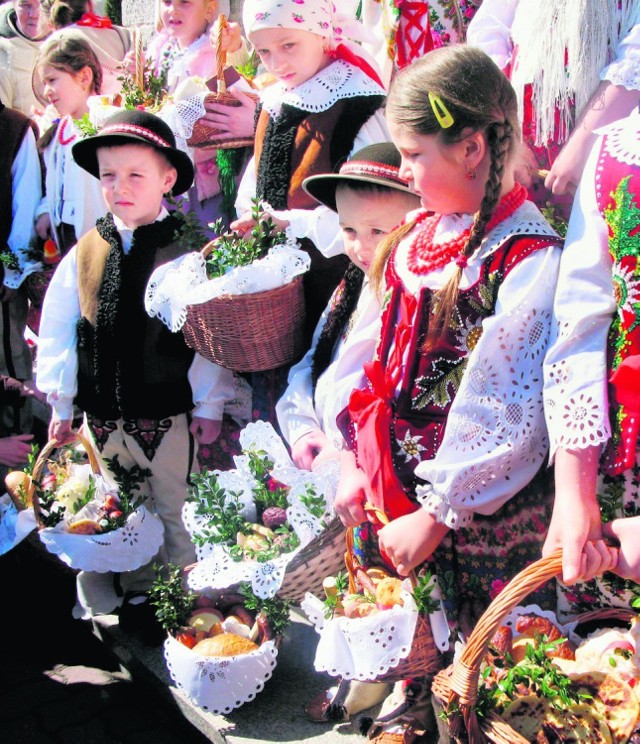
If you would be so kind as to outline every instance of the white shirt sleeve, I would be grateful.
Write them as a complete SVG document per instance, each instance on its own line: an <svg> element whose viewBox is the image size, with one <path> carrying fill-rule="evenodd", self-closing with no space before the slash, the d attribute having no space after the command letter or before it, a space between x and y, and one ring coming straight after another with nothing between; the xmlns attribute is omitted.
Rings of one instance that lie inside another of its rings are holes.
<svg viewBox="0 0 640 744"><path fill-rule="evenodd" d="M276 217L291 222L287 232L297 239L309 238L327 259L344 252L338 215L323 205L313 209L273 210ZM357 134L350 155L369 145L391 141L391 139L382 110L378 110L363 126ZM255 196L257 179L255 158L251 158L248 164L239 187L236 205L239 216L251 210L251 199Z"/></svg>
<svg viewBox="0 0 640 744"><path fill-rule="evenodd" d="M556 246L534 252L513 269L500 286L494 314L482 322L482 335L470 355L466 370L448 416L442 443L435 457L418 465L415 474L428 483L417 488L417 496L422 505L441 522L455 529L469 523L475 512L485 515L492 514L530 482L544 461L548 447L543 408L542 362L550 334L553 298L561 251Z"/></svg>
<svg viewBox="0 0 640 744"><path fill-rule="evenodd" d="M46 293L43 305L38 345L37 384L38 389L47 394L47 398L59 419L71 419L73 414L73 400L77 391L78 358L77 353L77 324L80 318L80 308L78 292L76 247L74 246L58 265Z"/></svg>
<svg viewBox="0 0 640 744"><path fill-rule="evenodd" d="M561 260L555 301L551 344L545 359L544 401L552 461L558 448L580 449L605 443L610 435L607 375L607 338L610 325L616 310L612 277L612 263L608 249L608 229L597 206L595 190L595 172L601 144L599 140L594 147L585 168L572 210Z"/></svg>
<svg viewBox="0 0 640 744"><path fill-rule="evenodd" d="M467 45L481 48L503 71L510 62L513 51L513 45L511 37L511 29L517 8L519 0L484 0L469 24L467 31Z"/></svg>
<svg viewBox="0 0 640 744"><path fill-rule="evenodd" d="M189 370L188 377L191 386L194 404L195 404L194 415L213 420L222 420L225 402L231 400L235 397L235 393L233 372L214 363L199 354L195 354L193 361Z"/></svg>
<svg viewBox="0 0 640 744"><path fill-rule="evenodd" d="M33 131L29 127L12 164L11 171L13 189L12 212L12 226L7 242L9 248L18 259L19 269L5 269L4 284L10 288L17 288L28 275L41 269L41 263L28 257L28 250L35 242L34 217L42 196L40 163Z"/></svg>
<svg viewBox="0 0 640 744"><path fill-rule="evenodd" d="M621 41L616 49L615 58L610 64L601 71L600 79L610 81L613 85L623 87L629 90L640 90L640 25L635 25Z"/></svg>

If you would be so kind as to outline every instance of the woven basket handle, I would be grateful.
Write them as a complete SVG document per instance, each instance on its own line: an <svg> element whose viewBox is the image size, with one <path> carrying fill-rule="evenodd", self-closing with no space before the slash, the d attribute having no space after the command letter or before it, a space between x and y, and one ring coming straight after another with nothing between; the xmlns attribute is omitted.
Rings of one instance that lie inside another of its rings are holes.
<svg viewBox="0 0 640 744"><path fill-rule="evenodd" d="M29 487L29 494L32 501L35 516L39 529L43 526L41 509L39 500L37 483L39 482L43 469L52 452L61 446L57 440L51 438L40 452L34 465ZM83 446L87 453L90 465L94 474L98 475L101 471L99 461L89 440L82 434L79 431L74 433L74 437Z"/></svg>
<svg viewBox="0 0 640 744"><path fill-rule="evenodd" d="M222 50L222 37L224 32L229 26L228 20L224 14L220 14L216 21L216 66L217 88L217 93L222 94L226 92L227 88L224 76L224 69L226 65L226 61L227 55L226 50Z"/></svg>

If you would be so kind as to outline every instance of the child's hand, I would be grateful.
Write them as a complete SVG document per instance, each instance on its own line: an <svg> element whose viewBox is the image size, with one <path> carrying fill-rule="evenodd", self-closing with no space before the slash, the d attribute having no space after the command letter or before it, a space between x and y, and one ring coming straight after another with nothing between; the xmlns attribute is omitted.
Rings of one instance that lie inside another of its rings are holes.
<svg viewBox="0 0 640 744"><path fill-rule="evenodd" d="M335 511L345 527L355 527L367 521L367 516L364 510L364 505L367 500L367 490L369 485L366 475L356 464L355 455L351 452L344 452L341 457L341 472L334 505Z"/></svg>
<svg viewBox="0 0 640 744"><path fill-rule="evenodd" d="M617 574L624 578L640 584L640 516L635 517L619 518L603 525L603 534L607 537L616 539L620 542L617 565L611 569Z"/></svg>
<svg viewBox="0 0 640 744"><path fill-rule="evenodd" d="M255 117L256 101L250 96L234 88L229 88L228 93L234 96L240 102L240 106L232 106L205 101L206 115L198 121L211 129L220 130L220 134L211 137L212 143L218 139L223 140L231 136L242 139L253 138L255 129Z"/></svg>
<svg viewBox="0 0 640 744"><path fill-rule="evenodd" d="M135 51L132 49L125 55L119 66L121 68L127 72L132 75L135 74L136 70Z"/></svg>
<svg viewBox="0 0 640 744"><path fill-rule="evenodd" d="M230 224L230 229L244 235L250 232L257 223L253 218L251 212L246 212L239 218ZM272 215L264 212L261 216L265 217L269 216L273 222L275 231L284 231L290 224L288 221L277 218Z"/></svg>
<svg viewBox="0 0 640 744"><path fill-rule="evenodd" d="M49 439L55 440L60 445L68 443L74 440L72 429L72 421L68 419L59 419L54 415L50 421L48 433Z"/></svg>
<svg viewBox="0 0 640 744"><path fill-rule="evenodd" d="M242 47L241 30L240 25L235 22L231 22L223 27L219 38L218 35L219 33L218 24L212 24L209 35L210 43L214 50L217 50L218 37L220 40L220 49L225 52L230 53L238 51Z"/></svg>
<svg viewBox="0 0 640 744"><path fill-rule="evenodd" d="M38 217L35 223L35 230L37 234L42 240L46 240L52 237L52 228L50 215L48 213L44 213Z"/></svg>
<svg viewBox="0 0 640 744"><path fill-rule="evenodd" d="M429 558L450 529L444 524L437 522L435 518L424 509L420 508L417 511L394 520L384 527L378 533L379 547L386 553L400 575L405 576L409 574L411 570Z"/></svg>
<svg viewBox="0 0 640 744"><path fill-rule="evenodd" d="M309 432L298 439L291 448L291 455L294 462L298 468L310 471L316 458L324 448L332 447L331 442L320 429L316 429Z"/></svg>
<svg viewBox="0 0 640 744"><path fill-rule="evenodd" d="M31 450L31 445L30 443L33 438L33 434L21 434L19 435L10 436L0 438L0 463L9 467L16 467L27 462L28 456Z"/></svg>
<svg viewBox="0 0 640 744"><path fill-rule="evenodd" d="M216 440L221 433L222 420L213 420L196 416L195 415L190 426L190 430L199 445L210 444Z"/></svg>

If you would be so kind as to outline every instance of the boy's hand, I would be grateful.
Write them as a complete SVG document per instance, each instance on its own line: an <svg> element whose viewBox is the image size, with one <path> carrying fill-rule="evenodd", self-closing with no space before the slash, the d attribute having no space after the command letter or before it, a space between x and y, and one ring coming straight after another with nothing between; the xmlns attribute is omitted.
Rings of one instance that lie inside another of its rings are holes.
<svg viewBox="0 0 640 744"><path fill-rule="evenodd" d="M230 53L238 51L242 45L241 32L240 25L235 22L231 22L224 26L219 36L219 29L217 23L212 24L209 35L210 43L214 50L217 50L218 38L220 38L220 49L225 52Z"/></svg>
<svg viewBox="0 0 640 744"><path fill-rule="evenodd" d="M19 435L10 436L0 438L0 463L9 467L16 467L27 462L28 456L31 450L31 445L30 443L33 438L33 434L21 434Z"/></svg>
<svg viewBox="0 0 640 744"><path fill-rule="evenodd" d="M210 444L216 440L221 433L222 420L215 420L194 416L190 427L190 431L195 438L197 443L200 445Z"/></svg>
<svg viewBox="0 0 640 744"><path fill-rule="evenodd" d="M206 101L204 105L207 113L198 121L206 126L213 129L220 130L220 134L213 135L210 140L214 142L218 139L223 140L231 136L242 139L253 138L255 130L255 117L256 101L250 96L234 88L229 88L227 92L240 101L240 106L232 106Z"/></svg>
<svg viewBox="0 0 640 744"><path fill-rule="evenodd" d="M49 439L53 439L61 445L73 441L72 422L70 419L58 419L57 417L53 416L49 425L48 433Z"/></svg>
<svg viewBox="0 0 640 744"><path fill-rule="evenodd" d="M230 229L243 235L245 235L251 231L256 225L256 220L254 220L251 212L249 211L230 224ZM270 217L276 232L285 230L290 224L288 221L277 218L270 214L265 212L260 217Z"/></svg>
<svg viewBox="0 0 640 744"><path fill-rule="evenodd" d="M315 458L326 448L332 448L331 442L320 429L316 429L309 432L298 439L291 447L291 453L292 459L298 468L311 471Z"/></svg>
<svg viewBox="0 0 640 744"><path fill-rule="evenodd" d="M52 232L51 219L49 213L44 213L38 217L35 223L35 230L37 234L42 240L46 240L52 237Z"/></svg>
<svg viewBox="0 0 640 744"><path fill-rule="evenodd" d="M417 511L394 520L384 527L378 533L379 547L386 553L400 575L405 576L409 574L411 570L429 558L450 529L444 524L437 522L435 518L424 509L420 508Z"/></svg>

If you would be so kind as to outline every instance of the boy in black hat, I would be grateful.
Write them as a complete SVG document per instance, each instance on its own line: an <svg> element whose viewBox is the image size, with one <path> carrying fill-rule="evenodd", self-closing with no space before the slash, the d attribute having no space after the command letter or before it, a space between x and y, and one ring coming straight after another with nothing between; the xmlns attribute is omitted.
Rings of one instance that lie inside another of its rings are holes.
<svg viewBox="0 0 640 744"><path fill-rule="evenodd" d="M79 141L73 148L73 157L80 166L99 179L109 212L62 260L49 287L44 304L40 336L37 383L53 406L49 435L61 442L70 436L73 401L85 412L88 429L104 459L118 455L121 464L129 468L136 464L153 472L147 483L156 510L165 525L164 559L183 567L195 559L194 548L182 523L181 513L194 456L193 437L202 445L213 441L219 436L224 404L234 396L232 373L204 359L186 346L181 333L171 333L158 319L147 316L144 305L145 288L153 269L187 252L176 237L183 223L162 205L165 193L182 194L192 185L193 167L188 156L177 149L171 129L156 116L137 110L126 110L111 117L97 134ZM131 592L150 587L150 569L123 575L122 585Z"/></svg>

